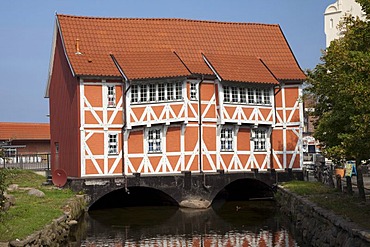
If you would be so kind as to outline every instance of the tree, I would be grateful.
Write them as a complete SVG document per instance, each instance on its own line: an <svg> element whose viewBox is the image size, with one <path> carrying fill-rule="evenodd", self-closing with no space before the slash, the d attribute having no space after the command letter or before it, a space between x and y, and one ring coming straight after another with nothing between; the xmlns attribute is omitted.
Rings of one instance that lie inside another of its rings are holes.
<svg viewBox="0 0 370 247"><path fill-rule="evenodd" d="M308 71L308 75L310 86L308 90L316 98L316 104L314 114L317 118L315 125L315 131L314 136L321 142L324 152L328 157L336 159L351 159L356 160L356 165L358 173L357 179L360 198L365 200L365 195L363 182L361 165L362 161L370 159L370 23L348 15L343 21L340 29L344 35L340 38L331 42L330 46L324 52L321 58L322 63L317 65L313 71ZM369 19L370 11L370 0L358 0Z"/></svg>

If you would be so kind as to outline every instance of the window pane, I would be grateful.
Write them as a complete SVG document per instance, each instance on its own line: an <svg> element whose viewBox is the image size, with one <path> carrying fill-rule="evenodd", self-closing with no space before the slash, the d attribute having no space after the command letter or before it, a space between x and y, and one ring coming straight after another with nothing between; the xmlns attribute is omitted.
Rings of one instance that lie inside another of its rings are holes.
<svg viewBox="0 0 370 247"><path fill-rule="evenodd" d="M270 100L270 96L269 91L270 90L267 89L263 90L264 95L263 93L264 99L264 104L271 104Z"/></svg>
<svg viewBox="0 0 370 247"><path fill-rule="evenodd" d="M174 84L170 83L168 83L167 86L167 99L169 100L173 100L175 99L174 94L174 89L173 91L174 87Z"/></svg>
<svg viewBox="0 0 370 247"><path fill-rule="evenodd" d="M237 87L233 87L231 88L232 92L232 102L236 103L237 101L238 103L238 89Z"/></svg>
<svg viewBox="0 0 370 247"><path fill-rule="evenodd" d="M148 89L147 85L141 85L140 88L140 102L147 102L147 93Z"/></svg>
<svg viewBox="0 0 370 247"><path fill-rule="evenodd" d="M224 102L230 102L230 87L224 87Z"/></svg>
<svg viewBox="0 0 370 247"><path fill-rule="evenodd" d="M159 84L158 85L158 101L165 101L165 84L161 84L163 83Z"/></svg>
<svg viewBox="0 0 370 247"><path fill-rule="evenodd" d="M131 102L136 103L134 102L138 102L138 85L132 85L131 88Z"/></svg>
<svg viewBox="0 0 370 247"><path fill-rule="evenodd" d="M161 129L152 129L148 131L148 151L151 152L160 152L161 150Z"/></svg>
<svg viewBox="0 0 370 247"><path fill-rule="evenodd" d="M109 134L108 137L108 154L114 154L118 153L118 147L117 138L117 134Z"/></svg>
<svg viewBox="0 0 370 247"><path fill-rule="evenodd" d="M182 83L180 82L178 82L174 85L176 85L176 98L177 100L181 100L182 98Z"/></svg>
<svg viewBox="0 0 370 247"><path fill-rule="evenodd" d="M254 147L255 151L266 151L266 136L267 138L266 130L260 129L259 130L255 130L254 133L255 137L254 138Z"/></svg>
<svg viewBox="0 0 370 247"><path fill-rule="evenodd" d="M115 95L115 87L113 86L109 86L107 87L108 89L108 107L115 107L116 103L115 100L116 102Z"/></svg>
<svg viewBox="0 0 370 247"><path fill-rule="evenodd" d="M197 84L195 83L190 83L190 100L197 100Z"/></svg>
<svg viewBox="0 0 370 247"><path fill-rule="evenodd" d="M221 135L220 139L221 143L221 150L224 151L232 151L233 149L233 128L229 127L227 128L223 128L221 131Z"/></svg>
<svg viewBox="0 0 370 247"><path fill-rule="evenodd" d="M246 97L246 89L244 88L240 88L240 102L242 103L246 103L247 102Z"/></svg>
<svg viewBox="0 0 370 247"><path fill-rule="evenodd" d="M151 102L155 102L157 100L156 95L157 97L156 92L156 85L154 84L149 84L149 101Z"/></svg>
<svg viewBox="0 0 370 247"><path fill-rule="evenodd" d="M254 97L254 90L250 88L246 89L248 90L248 103L253 104L255 102Z"/></svg>
<svg viewBox="0 0 370 247"><path fill-rule="evenodd" d="M261 89L257 89L255 90L256 94L256 98L257 102L255 103L259 104L263 103L262 91Z"/></svg>

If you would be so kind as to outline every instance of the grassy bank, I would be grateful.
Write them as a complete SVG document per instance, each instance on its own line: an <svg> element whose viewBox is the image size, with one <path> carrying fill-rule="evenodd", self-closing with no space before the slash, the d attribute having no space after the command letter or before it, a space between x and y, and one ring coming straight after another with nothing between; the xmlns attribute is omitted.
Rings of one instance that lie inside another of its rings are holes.
<svg viewBox="0 0 370 247"><path fill-rule="evenodd" d="M292 182L283 183L282 186L287 189L296 194L306 197L311 201L317 204L319 206L331 210L338 215L342 216L346 219L352 221L365 228L370 229L370 207L369 202L365 203L360 201L356 196L353 196L339 192L321 183L317 182L295 181L290 181Z"/></svg>
<svg viewBox="0 0 370 247"><path fill-rule="evenodd" d="M43 186L42 183L46 181L44 176L42 176L30 171L20 170L8 170L6 180L7 184L19 184L19 190L12 192L7 192L15 197L15 205L11 207L8 211L4 213L2 220L0 223L0 241L7 241L17 239L22 239L34 232L42 229L45 225L50 223L54 219L62 215L62 208L68 199L75 195L72 191L65 189L61 190L52 186ZM45 197L39 198L28 195L28 189L30 187L38 189L45 193Z"/></svg>

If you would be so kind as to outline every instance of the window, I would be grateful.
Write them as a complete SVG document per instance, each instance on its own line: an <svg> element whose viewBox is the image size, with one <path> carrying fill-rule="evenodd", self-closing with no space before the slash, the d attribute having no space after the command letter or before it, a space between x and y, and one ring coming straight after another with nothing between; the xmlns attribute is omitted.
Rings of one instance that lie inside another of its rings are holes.
<svg viewBox="0 0 370 247"><path fill-rule="evenodd" d="M234 103L238 102L238 97L239 91L237 87L232 87L231 90L232 102Z"/></svg>
<svg viewBox="0 0 370 247"><path fill-rule="evenodd" d="M242 103L246 103L247 102L246 93L246 89L244 88L240 88L240 102Z"/></svg>
<svg viewBox="0 0 370 247"><path fill-rule="evenodd" d="M165 101L166 97L165 96L165 86L167 85L163 84L158 84L158 101Z"/></svg>
<svg viewBox="0 0 370 247"><path fill-rule="evenodd" d="M230 87L224 87L224 102L230 102Z"/></svg>
<svg viewBox="0 0 370 247"><path fill-rule="evenodd" d="M138 102L139 100L139 90L138 92L139 88L138 85L132 85L131 88L131 102Z"/></svg>
<svg viewBox="0 0 370 247"><path fill-rule="evenodd" d="M148 129L147 136L148 148L148 152L150 153L154 153L161 152L161 128L150 128L152 129Z"/></svg>
<svg viewBox="0 0 370 247"><path fill-rule="evenodd" d="M228 86L224 86L224 102L227 103L251 104L253 104L271 105L270 94L270 89L254 88L232 87Z"/></svg>
<svg viewBox="0 0 370 247"><path fill-rule="evenodd" d="M262 104L263 102L262 93L262 89L255 89L256 101L257 104Z"/></svg>
<svg viewBox="0 0 370 247"><path fill-rule="evenodd" d="M55 153L58 154L59 152L59 142L55 142Z"/></svg>
<svg viewBox="0 0 370 247"><path fill-rule="evenodd" d="M109 134L108 137L108 154L117 154L118 152L118 134Z"/></svg>
<svg viewBox="0 0 370 247"><path fill-rule="evenodd" d="M254 145L254 150L257 151L266 151L266 143L267 133L266 129L257 129L253 131L254 139L253 137Z"/></svg>
<svg viewBox="0 0 370 247"><path fill-rule="evenodd" d="M190 83L190 100L196 100L198 99L197 84L195 83Z"/></svg>
<svg viewBox="0 0 370 247"><path fill-rule="evenodd" d="M175 88L176 94L175 99L177 100L181 100L182 98L182 83L178 82L176 83L175 84Z"/></svg>
<svg viewBox="0 0 370 247"><path fill-rule="evenodd" d="M138 86L140 89L140 102L147 102L148 86L146 85L138 85Z"/></svg>
<svg viewBox="0 0 370 247"><path fill-rule="evenodd" d="M168 100L182 100L182 82L176 82L172 83L140 84L136 84L131 86L131 103L139 103L160 102L164 102Z"/></svg>
<svg viewBox="0 0 370 247"><path fill-rule="evenodd" d="M115 107L116 105L115 90L115 86L107 86L108 92L108 107Z"/></svg>
<svg viewBox="0 0 370 247"><path fill-rule="evenodd" d="M254 97L254 90L250 88L246 89L248 90L248 102L249 104L253 104L255 102Z"/></svg>
<svg viewBox="0 0 370 247"><path fill-rule="evenodd" d="M271 104L270 98L270 94L269 90L265 89L263 91L263 103L266 104Z"/></svg>
<svg viewBox="0 0 370 247"><path fill-rule="evenodd" d="M168 83L167 86L167 99L170 100L174 100L176 99L174 93L174 86L176 86L172 83Z"/></svg>
<svg viewBox="0 0 370 247"><path fill-rule="evenodd" d="M155 102L156 100L157 93L156 89L156 85L154 84L149 84L149 102Z"/></svg>
<svg viewBox="0 0 370 247"><path fill-rule="evenodd" d="M221 145L221 151L233 151L233 127L224 127L221 131L221 139L220 137Z"/></svg>

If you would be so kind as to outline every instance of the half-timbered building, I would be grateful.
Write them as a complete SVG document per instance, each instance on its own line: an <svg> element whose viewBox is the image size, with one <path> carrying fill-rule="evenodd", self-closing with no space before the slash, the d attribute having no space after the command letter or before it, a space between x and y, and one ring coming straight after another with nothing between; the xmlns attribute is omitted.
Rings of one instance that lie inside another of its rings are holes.
<svg viewBox="0 0 370 247"><path fill-rule="evenodd" d="M305 78L279 25L170 19L100 18L63 15L57 14L46 94L50 103L51 148L53 169L63 168L69 177L95 177L139 174L177 174L188 171L200 173L264 170L302 169L302 149L303 107L300 99L302 94L302 83Z"/></svg>

